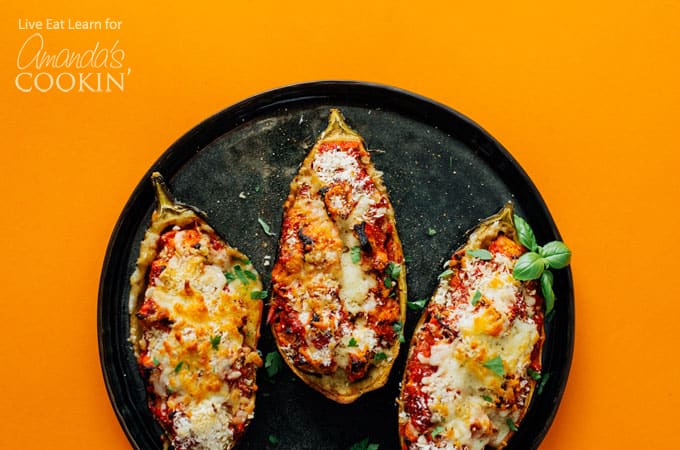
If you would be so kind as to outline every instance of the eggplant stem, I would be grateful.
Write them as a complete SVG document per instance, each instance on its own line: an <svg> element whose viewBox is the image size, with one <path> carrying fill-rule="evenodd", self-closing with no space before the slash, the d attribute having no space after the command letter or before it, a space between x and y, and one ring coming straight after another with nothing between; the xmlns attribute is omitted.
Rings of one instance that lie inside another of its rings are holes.
<svg viewBox="0 0 680 450"><path fill-rule="evenodd" d="M327 128L322 133L319 140L332 140L337 138L345 140L362 140L361 136L347 125L342 114L339 109L332 108L330 112Z"/></svg>
<svg viewBox="0 0 680 450"><path fill-rule="evenodd" d="M163 176L158 172L153 172L151 179L152 183L154 187L156 196L158 203L158 211L160 212L166 209L173 209L176 203L164 181Z"/></svg>

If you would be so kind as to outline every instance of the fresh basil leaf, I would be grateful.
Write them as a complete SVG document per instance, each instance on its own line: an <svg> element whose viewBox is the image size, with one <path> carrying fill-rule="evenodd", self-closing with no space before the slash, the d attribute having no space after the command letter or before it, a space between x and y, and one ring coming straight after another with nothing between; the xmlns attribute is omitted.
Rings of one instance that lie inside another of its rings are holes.
<svg viewBox="0 0 680 450"><path fill-rule="evenodd" d="M516 425L512 419L511 418L507 418L506 423L511 431L516 432L518 429Z"/></svg>
<svg viewBox="0 0 680 450"><path fill-rule="evenodd" d="M370 443L366 448L366 450L378 450L379 448L379 444L374 443Z"/></svg>
<svg viewBox="0 0 680 450"><path fill-rule="evenodd" d="M535 235L532 229L528 223L521 217L517 215L514 215L514 221L515 227L518 233L518 238L521 244L523 245L531 251L536 252L538 247Z"/></svg>
<svg viewBox="0 0 680 450"><path fill-rule="evenodd" d="M351 337L348 343L348 347L357 347L358 345L356 339L353 337Z"/></svg>
<svg viewBox="0 0 680 450"><path fill-rule="evenodd" d="M504 365L502 360L500 356L496 356L496 357L488 361L483 364L486 368L490 370L499 376L503 377L505 374Z"/></svg>
<svg viewBox="0 0 680 450"><path fill-rule="evenodd" d="M544 298L545 306L545 313L548 314L553 310L555 299L555 295L553 289L553 274L549 270L545 270L541 276L540 281L542 293Z"/></svg>
<svg viewBox="0 0 680 450"><path fill-rule="evenodd" d="M550 268L559 269L566 267L570 262L571 256L571 252L567 246L561 241L553 241L544 245L541 249L541 256L546 259Z"/></svg>
<svg viewBox="0 0 680 450"><path fill-rule="evenodd" d="M478 303L482 296L481 292L478 289L474 294L471 300L472 307L473 306L474 306Z"/></svg>
<svg viewBox="0 0 680 450"><path fill-rule="evenodd" d="M387 276L384 279L384 286L387 288L391 288L392 286L393 281L391 277Z"/></svg>
<svg viewBox="0 0 680 450"><path fill-rule="evenodd" d="M275 236L275 233L271 232L270 226L265 222L262 218L258 217L258 221L264 232L269 236Z"/></svg>
<svg viewBox="0 0 680 450"><path fill-rule="evenodd" d="M283 361L280 355L277 351L273 351L266 354L264 366L269 377L269 378L273 378L279 371L283 365Z"/></svg>
<svg viewBox="0 0 680 450"><path fill-rule="evenodd" d="M183 361L181 361L175 366L174 371L175 373L179 373L183 366Z"/></svg>
<svg viewBox="0 0 680 450"><path fill-rule="evenodd" d="M532 252L527 252L520 257L515 264L513 271L513 275L515 279L522 281L537 279L541 276L545 268L545 261L539 254Z"/></svg>
<svg viewBox="0 0 680 450"><path fill-rule="evenodd" d="M221 341L222 336L221 335L211 336L210 340L212 347L214 350L218 350L218 347Z"/></svg>
<svg viewBox="0 0 680 450"><path fill-rule="evenodd" d="M538 382L541 378L541 373L536 371L530 367L527 370L527 374L533 379Z"/></svg>
<svg viewBox="0 0 680 450"><path fill-rule="evenodd" d="M268 291L264 290L254 290L256 291L251 291L250 296L251 299L266 299L268 296Z"/></svg>
<svg viewBox="0 0 680 450"><path fill-rule="evenodd" d="M483 260L490 260L494 257L493 256L491 252L485 249L477 249L473 250L467 250L466 253L467 255Z"/></svg>
<svg viewBox="0 0 680 450"><path fill-rule="evenodd" d="M350 249L350 251L351 261L356 264L360 262L361 260L361 250L359 246L355 246Z"/></svg>
<svg viewBox="0 0 680 450"><path fill-rule="evenodd" d="M407 302L407 305L409 309L416 311L422 310L425 306L427 304L428 300L427 298L422 298L424 299L419 299Z"/></svg>

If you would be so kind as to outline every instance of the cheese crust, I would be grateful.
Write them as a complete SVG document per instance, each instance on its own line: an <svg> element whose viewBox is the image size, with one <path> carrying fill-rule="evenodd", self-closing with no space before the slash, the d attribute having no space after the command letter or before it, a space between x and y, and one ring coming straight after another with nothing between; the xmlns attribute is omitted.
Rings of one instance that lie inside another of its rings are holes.
<svg viewBox="0 0 680 450"><path fill-rule="evenodd" d="M263 363L256 349L263 302L250 294L262 291L259 276L246 256L230 246L201 218L190 209L174 204L170 214L161 208L155 214L141 246L137 269L131 280L131 338L140 371L147 387L148 407L166 432L168 440L176 449L231 449L239 439L255 413L256 371Z"/></svg>
<svg viewBox="0 0 680 450"><path fill-rule="evenodd" d="M381 387L385 382L398 351L405 310L406 284L401 245L396 231L394 215L381 175L373 166L360 136L346 126L338 110L333 110L326 130L305 160L293 182L285 205L277 259L272 272L273 291L268 319L278 347L288 365L305 382L328 397L342 403L351 402L363 393Z"/></svg>
<svg viewBox="0 0 680 450"><path fill-rule="evenodd" d="M524 416L536 383L535 378L541 369L541 349L544 338L542 301L535 282L521 282L514 279L512 272L515 262L526 250L515 239L511 210L508 206L504 211L484 223L470 235L467 245L453 254L436 290L414 332L406 365L399 402L399 426L403 449L421 449L478 450L503 447ZM471 252L480 249L487 250L488 254Z"/></svg>

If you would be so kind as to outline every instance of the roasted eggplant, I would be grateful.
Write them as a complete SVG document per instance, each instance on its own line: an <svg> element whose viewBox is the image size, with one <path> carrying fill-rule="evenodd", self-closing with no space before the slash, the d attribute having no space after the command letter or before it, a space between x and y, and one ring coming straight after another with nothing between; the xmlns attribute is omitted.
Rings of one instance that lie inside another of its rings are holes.
<svg viewBox="0 0 680 450"><path fill-rule="evenodd" d="M154 173L152 177L158 203L142 242L136 268L130 280L130 339L147 392L148 407L165 432L167 441L177 449L232 449L243 433L254 414L257 368L263 364L257 350L264 292L258 275L249 259L221 238L197 210L173 200L160 174Z"/></svg>
<svg viewBox="0 0 680 450"><path fill-rule="evenodd" d="M440 278L439 284L417 324L411 341L399 399L399 429L402 449L431 449L482 450L486 448L503 448L524 417L541 371L541 351L545 336L543 322L543 299L536 281L520 281L513 276L513 269L517 261L527 250L520 242L514 221L512 204L507 204L499 213L483 221L470 234L466 243L453 254Z"/></svg>
<svg viewBox="0 0 680 450"><path fill-rule="evenodd" d="M328 126L302 164L290 187L290 193L285 203L277 259L272 272L272 295L268 318L277 346L285 361L294 373L307 384L327 397L340 403L352 402L361 395L384 385L399 351L402 325L405 318L406 284L403 254L396 228L394 213L380 172L375 169L362 138L345 123L340 111L333 109L330 113Z"/></svg>

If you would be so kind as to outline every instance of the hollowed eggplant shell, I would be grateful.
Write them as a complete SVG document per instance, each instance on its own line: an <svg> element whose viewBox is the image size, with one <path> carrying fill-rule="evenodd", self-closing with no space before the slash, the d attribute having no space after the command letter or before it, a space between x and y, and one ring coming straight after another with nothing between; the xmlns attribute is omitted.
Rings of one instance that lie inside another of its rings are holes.
<svg viewBox="0 0 680 450"><path fill-rule="evenodd" d="M456 249L453 254L464 253L469 250L484 249L501 233L521 245L514 222L513 204L509 201L499 212L483 220L473 229L469 231L466 243ZM418 333L428 316L426 308L418 320L409 344L409 349L406 362L410 360L411 354L417 343ZM528 409L536 387L537 382L529 377L530 391L525 402L524 408L521 412L517 424L519 426ZM499 450L505 447L514 433L511 430L504 440L497 448ZM539 330L538 343L545 343L545 330L543 326ZM407 448L403 436L400 432L400 442L402 450ZM404 369L401 386L405 386L407 373ZM403 412L403 406L399 400L399 413ZM434 298L440 286L438 286L430 298ZM539 350L538 359L541 360L542 344ZM400 392L400 400L403 393Z"/></svg>
<svg viewBox="0 0 680 450"><path fill-rule="evenodd" d="M243 260L249 259L245 255L229 245L227 241L208 224L202 212L190 206L175 201L167 187L160 173L154 172L151 177L157 200L157 207L152 214L151 220L141 243L135 270L130 279L129 309L130 313L130 333L129 340L132 345L135 356L138 360L141 351L142 333L136 314L142 303L147 281L146 279L150 265L157 258L160 237L165 231L175 226L182 227L191 224L206 232L213 233L219 237L225 245L225 249L232 258ZM255 350L259 339L263 305L263 301L254 299L248 299L248 311L247 322L243 329L244 344ZM234 447L238 443L234 441L228 450ZM260 279L258 274L258 284Z"/></svg>
<svg viewBox="0 0 680 450"><path fill-rule="evenodd" d="M367 377L348 384L334 384L332 376L326 375L311 374L300 369L288 358L283 350L273 323L271 329L277 347L283 359L291 370L307 385L330 399L342 404L352 403L363 394L380 388L386 384L393 365L398 356L400 345L398 338L392 346L393 361L385 361L379 366L375 366L370 369ZM323 132L313 148L302 163L301 167L309 167L314 159L318 148L324 143L336 141L356 141L365 149L363 138L346 124L339 110L333 108L330 113L328 126ZM404 264L397 280L396 292L400 307L400 322L405 323L407 295L406 272ZM367 168L369 174L379 191L389 199L382 175L371 163ZM402 247L397 231L393 208L391 203L387 216L395 231L392 238L401 250ZM284 216L287 209L294 201L293 188L284 205ZM296 180L291 183L292 188Z"/></svg>

